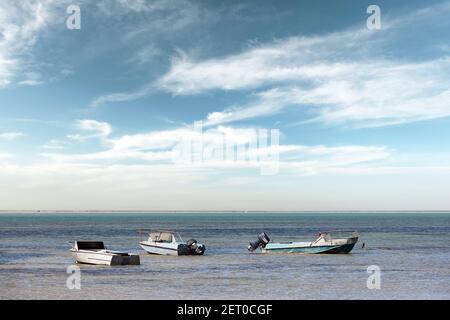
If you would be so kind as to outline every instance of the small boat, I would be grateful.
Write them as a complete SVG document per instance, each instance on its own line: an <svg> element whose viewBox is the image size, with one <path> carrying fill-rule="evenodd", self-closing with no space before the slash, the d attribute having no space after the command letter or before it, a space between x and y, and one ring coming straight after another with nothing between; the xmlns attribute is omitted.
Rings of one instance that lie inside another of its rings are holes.
<svg viewBox="0 0 450 320"><path fill-rule="evenodd" d="M199 244L195 239L191 239L186 242L184 242L179 234L173 231L157 230L139 230L141 237L140 245L146 252L151 254L180 256L181 255L203 255L205 251L205 247L203 244ZM145 240L142 240L142 236L143 234L149 237Z"/></svg>
<svg viewBox="0 0 450 320"><path fill-rule="evenodd" d="M140 260L139 255L135 254L131 254L126 252L116 251L106 249L102 241L75 241L70 250L71 254L77 263L83 264L100 265L107 265L111 266L116 265L140 265Z"/></svg>
<svg viewBox="0 0 450 320"><path fill-rule="evenodd" d="M325 253L330 254L345 254L350 252L358 241L359 235L356 231L334 231L330 232L323 232L319 233L314 241L310 242L290 242L270 243L270 238L264 232L259 235L257 241L250 243L248 250L252 252L259 248L260 248L263 253L271 252L288 253L300 253L321 254ZM348 235L343 235L344 232Z"/></svg>

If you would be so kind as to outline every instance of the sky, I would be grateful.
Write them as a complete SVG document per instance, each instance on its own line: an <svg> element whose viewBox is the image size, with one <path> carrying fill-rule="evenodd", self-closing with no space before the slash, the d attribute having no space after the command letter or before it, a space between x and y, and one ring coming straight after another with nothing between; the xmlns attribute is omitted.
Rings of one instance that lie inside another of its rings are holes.
<svg viewBox="0 0 450 320"><path fill-rule="evenodd" d="M251 1L37 0L1 0L0 8L0 210L394 210L450 210L450 19L450 1ZM368 28L367 21L374 12L366 10L371 4L380 7L380 29ZM80 7L80 29L67 28L74 12L66 10L71 4Z"/></svg>

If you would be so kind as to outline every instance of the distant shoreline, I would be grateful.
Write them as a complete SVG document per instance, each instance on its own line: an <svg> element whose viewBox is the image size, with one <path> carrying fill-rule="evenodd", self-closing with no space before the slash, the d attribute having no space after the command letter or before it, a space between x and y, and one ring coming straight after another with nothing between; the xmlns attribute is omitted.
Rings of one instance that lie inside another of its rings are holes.
<svg viewBox="0 0 450 320"><path fill-rule="evenodd" d="M0 210L0 214L9 213L450 213L450 210Z"/></svg>

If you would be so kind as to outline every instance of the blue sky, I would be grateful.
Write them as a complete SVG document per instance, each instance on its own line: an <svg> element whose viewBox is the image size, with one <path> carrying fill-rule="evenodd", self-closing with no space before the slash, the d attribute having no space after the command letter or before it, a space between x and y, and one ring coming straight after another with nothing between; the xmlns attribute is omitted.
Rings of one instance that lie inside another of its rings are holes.
<svg viewBox="0 0 450 320"><path fill-rule="evenodd" d="M450 1L170 1L117 0L79 1L30 0L26 1L2 1L0 6L0 209L96 209L333 210L450 210L450 38ZM214 143L225 135L239 146L251 143L255 130L279 130L279 169L276 174L262 175L259 161L204 161L194 165L174 162L172 152L179 141L190 135L194 121L203 121L205 142ZM81 30L66 29L67 8L72 3L81 7ZM373 3L381 8L381 30L368 30L366 8Z"/></svg>

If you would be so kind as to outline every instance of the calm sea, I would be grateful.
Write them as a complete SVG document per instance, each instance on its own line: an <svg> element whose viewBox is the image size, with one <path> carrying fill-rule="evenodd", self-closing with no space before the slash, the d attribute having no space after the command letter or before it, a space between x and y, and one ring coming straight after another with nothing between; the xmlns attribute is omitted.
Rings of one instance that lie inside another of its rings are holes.
<svg viewBox="0 0 450 320"><path fill-rule="evenodd" d="M26 213L0 213L0 299L259 299L450 299L450 213L417 212L410 213L203 213ZM250 254L245 248L262 231L266 231L273 241L302 240L313 240L316 233L329 229L357 229L362 236L350 255ZM79 239L103 240L109 248L133 252L141 254L141 265L113 267L99 266L81 266L81 290L70 290L66 287L67 267L73 264L67 242ZM185 240L193 238L207 245L206 255L201 257L172 257L147 255L138 247L138 228L161 228L179 231ZM366 283L369 275L367 268L372 265L380 267L380 289L368 289Z"/></svg>

